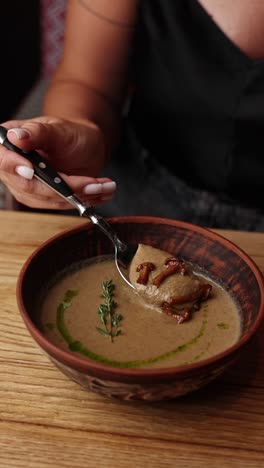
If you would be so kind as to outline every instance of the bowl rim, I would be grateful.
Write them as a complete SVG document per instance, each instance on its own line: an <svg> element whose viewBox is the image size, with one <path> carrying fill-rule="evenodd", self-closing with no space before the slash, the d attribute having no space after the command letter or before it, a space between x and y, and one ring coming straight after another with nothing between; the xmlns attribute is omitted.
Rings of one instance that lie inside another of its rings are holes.
<svg viewBox="0 0 264 468"><path fill-rule="evenodd" d="M250 341L264 320L264 276L259 268L251 257L242 249L236 244L217 232L213 231L209 228L183 221L167 218L148 216L118 216L105 218L110 224L127 223L133 223L138 224L148 222L152 224L165 224L197 232L205 236L218 242L239 256L250 268L258 284L260 296L260 304L258 310L258 316L250 331L241 339L233 345L220 353L209 358L190 364L165 368L123 368L97 362L77 354L59 348L48 339L34 323L28 313L25 307L22 296L22 287L25 275L29 266L38 256L41 253L51 245L56 243L59 239L68 237L87 229L91 229L95 226L88 219L87 223L65 229L49 238L45 241L33 251L24 263L19 273L16 288L16 297L19 310L23 320L31 335L40 347L49 355L60 363L81 372L115 381L140 381L171 380L183 375L192 372L199 372L199 370L219 364L235 354Z"/></svg>

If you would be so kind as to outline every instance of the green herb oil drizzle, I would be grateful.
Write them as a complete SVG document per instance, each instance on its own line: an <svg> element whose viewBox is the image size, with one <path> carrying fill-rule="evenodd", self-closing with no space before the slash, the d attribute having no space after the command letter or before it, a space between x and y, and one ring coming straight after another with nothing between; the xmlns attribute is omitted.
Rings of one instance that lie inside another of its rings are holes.
<svg viewBox="0 0 264 468"><path fill-rule="evenodd" d="M229 324L224 322L219 323L217 324L218 328L223 329L221 330L225 330L229 329Z"/></svg>
<svg viewBox="0 0 264 468"><path fill-rule="evenodd" d="M58 306L57 310L56 323L58 330L64 339L68 344L70 350L101 363L110 365L114 367L125 368L139 368L165 360L185 351L199 341L204 334L208 323L208 316L207 307L204 307L203 312L203 320L200 329L197 334L188 342L179 346L173 350L154 357L142 360L126 361L122 362L109 359L105 357L95 353L87 348L83 343L74 339L69 332L65 322L65 311L71 306L73 298L78 294L78 291L74 291L68 290L65 295L62 303Z"/></svg>

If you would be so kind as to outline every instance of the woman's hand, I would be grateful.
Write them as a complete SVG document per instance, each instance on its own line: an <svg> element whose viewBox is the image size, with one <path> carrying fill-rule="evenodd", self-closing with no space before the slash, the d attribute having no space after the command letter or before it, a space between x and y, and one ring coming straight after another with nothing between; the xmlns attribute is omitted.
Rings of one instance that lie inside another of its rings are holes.
<svg viewBox="0 0 264 468"><path fill-rule="evenodd" d="M35 149L54 167L73 190L83 201L95 205L111 199L116 189L116 184L110 179L97 177L104 165L105 157L104 138L99 128L91 122L85 121L71 121L45 116L26 121L11 121L1 124L8 129L8 139L15 145L25 151ZM30 207L42 209L70 209L70 205L52 190L33 176L34 172L31 163L21 156L0 145L0 178L18 202Z"/></svg>

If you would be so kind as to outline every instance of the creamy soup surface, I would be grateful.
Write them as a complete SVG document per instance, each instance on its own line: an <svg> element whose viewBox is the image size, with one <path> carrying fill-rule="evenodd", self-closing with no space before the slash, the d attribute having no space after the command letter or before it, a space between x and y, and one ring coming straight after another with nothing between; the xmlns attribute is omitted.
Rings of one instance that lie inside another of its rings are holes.
<svg viewBox="0 0 264 468"><path fill-rule="evenodd" d="M241 328L239 309L229 294L220 286L205 275L195 273L189 270L190 274L175 273L164 280L158 288L153 287L152 281L164 268L164 261L169 254L147 246L141 246L131 266L130 279L136 287L136 291L126 285L118 273L113 259L98 259L84 265L77 265L48 289L41 307L41 324L44 332L52 342L62 349L83 355L88 358L114 366L128 368L152 368L171 367L194 363L219 353L236 343L240 336ZM200 309L192 311L188 320L178 324L174 316L166 314L159 304L174 294L182 296L195 292L201 283L210 284L212 289L208 298L200 303ZM102 295L102 284L110 281L114 286L112 298L116 304L114 312L119 317L117 326L111 329L109 320L107 326L114 336L110 336L104 333L105 327L101 321L98 311L100 305L106 303ZM148 284L144 285L137 284L138 273L135 268L147 259L155 263L155 270L150 272Z"/></svg>

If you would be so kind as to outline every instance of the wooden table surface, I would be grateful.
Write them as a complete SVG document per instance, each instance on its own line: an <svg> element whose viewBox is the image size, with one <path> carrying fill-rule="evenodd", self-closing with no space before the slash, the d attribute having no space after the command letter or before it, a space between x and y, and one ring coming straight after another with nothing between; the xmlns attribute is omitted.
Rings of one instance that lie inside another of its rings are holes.
<svg viewBox="0 0 264 468"><path fill-rule="evenodd" d="M194 393L169 402L149 403L128 403L110 399L85 390L62 374L49 360L32 339L22 321L17 307L15 292L17 278L23 263L34 249L51 236L65 229L86 222L80 218L55 215L0 211L0 432L0 466L4 468L35 468L128 467L143 468L170 467L185 468L208 467L264 468L264 326L252 342L248 354L243 356L221 379ZM236 243L248 253L264 272L264 233L248 233L221 231L223 235Z"/></svg>

